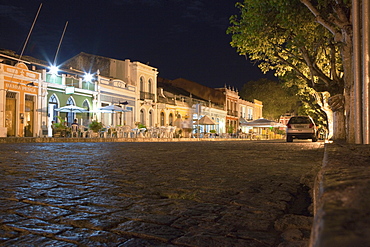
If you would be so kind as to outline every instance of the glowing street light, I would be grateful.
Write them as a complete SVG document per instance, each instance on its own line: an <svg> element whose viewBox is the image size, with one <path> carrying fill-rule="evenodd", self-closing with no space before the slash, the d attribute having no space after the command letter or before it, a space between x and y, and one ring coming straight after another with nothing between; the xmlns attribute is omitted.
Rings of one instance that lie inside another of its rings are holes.
<svg viewBox="0 0 370 247"><path fill-rule="evenodd" d="M88 82L92 82L93 78L93 75L89 73L85 73L84 77L84 81Z"/></svg>
<svg viewBox="0 0 370 247"><path fill-rule="evenodd" d="M59 70L57 66L53 65L49 67L49 73L51 73L53 75L57 75L58 74L58 70Z"/></svg>

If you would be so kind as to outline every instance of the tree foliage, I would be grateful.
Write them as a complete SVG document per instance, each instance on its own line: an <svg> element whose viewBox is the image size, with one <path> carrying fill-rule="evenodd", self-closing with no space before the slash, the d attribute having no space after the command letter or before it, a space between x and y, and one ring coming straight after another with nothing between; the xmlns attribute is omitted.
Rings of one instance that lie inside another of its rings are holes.
<svg viewBox="0 0 370 247"><path fill-rule="evenodd" d="M288 85L298 87L300 92L312 92L313 98L321 98L315 96L317 92L329 92L331 96L344 94L344 88L352 83L349 75L351 62L350 55L351 40L349 40L350 12L350 1L342 0L245 0L237 5L240 11L240 16L231 16L230 21L231 25L228 30L232 37L231 45L236 48L239 54L248 56L251 60L260 61L260 69L265 72L273 69L280 80L285 81ZM334 110L339 110L344 114L342 107Z"/></svg>
<svg viewBox="0 0 370 247"><path fill-rule="evenodd" d="M274 120L278 120L280 116L286 113L297 112L299 99L291 89L285 88L282 84L278 82L265 79L261 79L257 81L250 81L243 85L243 87L240 93L241 98L249 101L253 101L255 99L261 100L263 103L263 116L268 119Z"/></svg>

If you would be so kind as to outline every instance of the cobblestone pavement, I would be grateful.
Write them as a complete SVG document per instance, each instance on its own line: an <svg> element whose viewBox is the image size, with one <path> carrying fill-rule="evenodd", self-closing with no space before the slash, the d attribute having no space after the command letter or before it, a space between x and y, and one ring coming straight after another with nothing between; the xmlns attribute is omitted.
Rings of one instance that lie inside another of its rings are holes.
<svg viewBox="0 0 370 247"><path fill-rule="evenodd" d="M293 240L303 233L294 229L286 230L293 221L285 218L289 213L300 186L300 178L321 164L323 156L323 143L313 143L306 141L284 142L240 141L236 142L188 142L166 143L44 143L0 144L0 246L209 246L285 246L282 240ZM296 241L295 246L304 246L303 241ZM297 216L294 221L306 220Z"/></svg>

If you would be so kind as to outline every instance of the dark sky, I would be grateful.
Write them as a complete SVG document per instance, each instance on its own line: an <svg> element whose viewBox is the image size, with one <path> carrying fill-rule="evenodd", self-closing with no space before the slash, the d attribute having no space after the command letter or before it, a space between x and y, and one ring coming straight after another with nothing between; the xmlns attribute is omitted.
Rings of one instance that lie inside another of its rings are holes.
<svg viewBox="0 0 370 247"><path fill-rule="evenodd" d="M235 6L236 0L108 0L102 1L72 0L48 0L44 2L24 54L45 60L53 61L67 20L68 25L57 59L59 63L81 52L119 59L123 60L127 58L133 61L148 62L152 66L158 68L160 76L168 79L185 78L210 87L222 87L226 84L240 89L245 82L262 78L274 79L272 74L264 75L259 69L243 56L238 55L235 48L230 47L231 36L226 34L230 16L239 12ZM24 43L41 2L34 0L0 0L0 48L11 49L20 54Z"/></svg>

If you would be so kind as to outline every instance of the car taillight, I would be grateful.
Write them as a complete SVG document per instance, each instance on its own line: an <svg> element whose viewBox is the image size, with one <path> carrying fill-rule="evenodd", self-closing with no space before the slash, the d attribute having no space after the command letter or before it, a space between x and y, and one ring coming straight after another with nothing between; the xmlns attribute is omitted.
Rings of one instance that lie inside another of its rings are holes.
<svg viewBox="0 0 370 247"><path fill-rule="evenodd" d="M309 128L313 128L315 126L311 123L310 122Z"/></svg>
<svg viewBox="0 0 370 247"><path fill-rule="evenodd" d="M291 125L289 124L287 124L287 128L291 128Z"/></svg>

